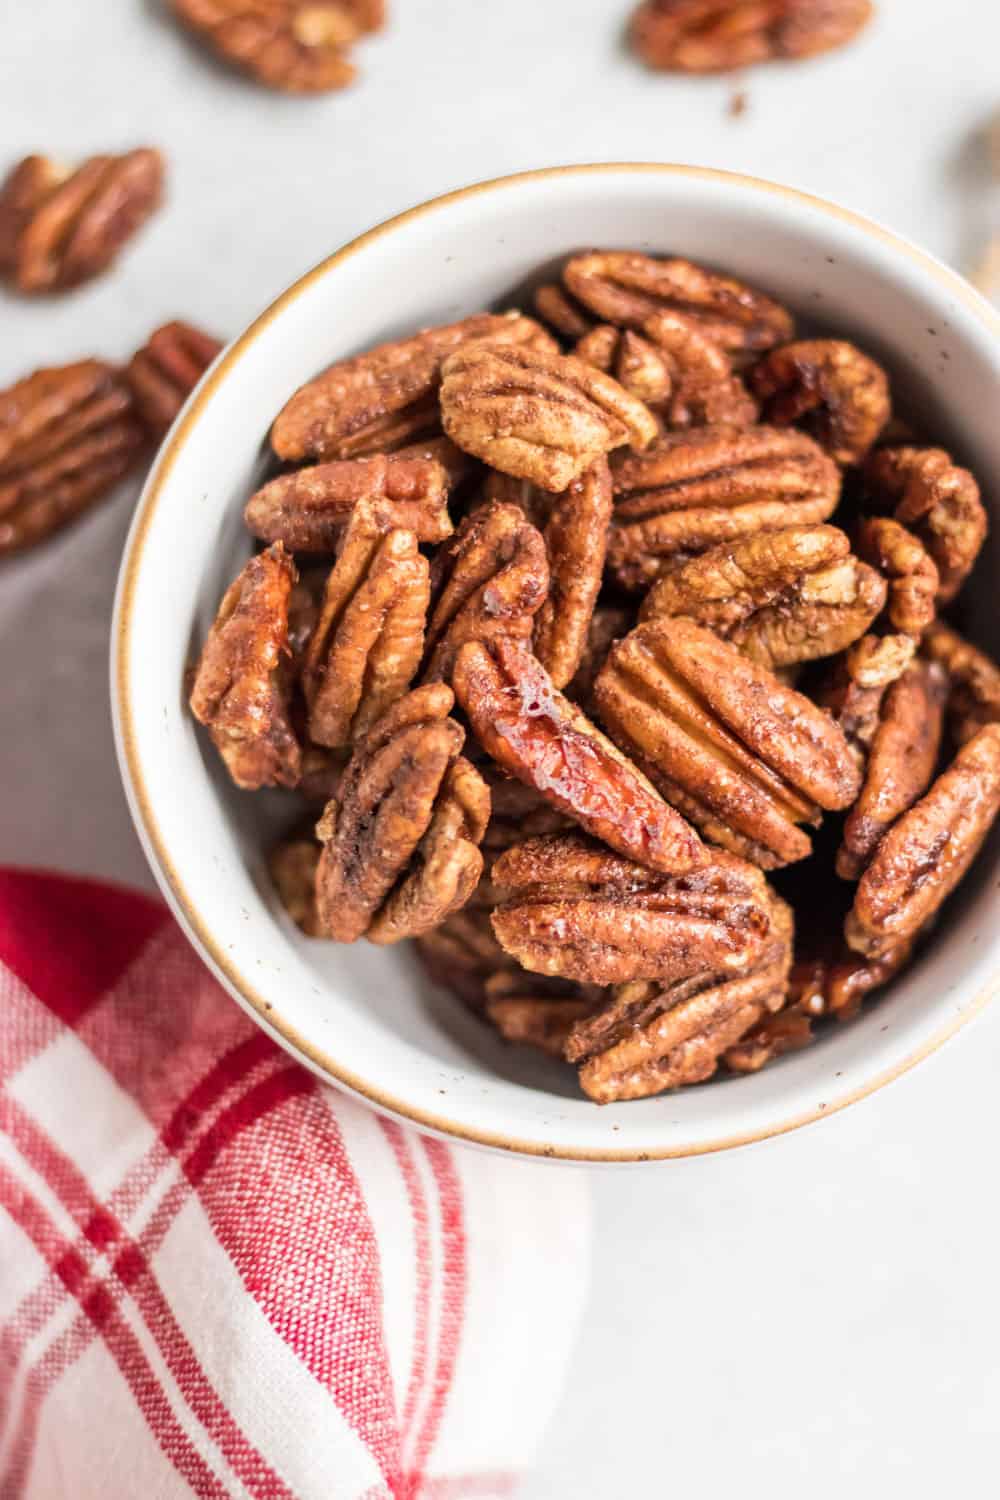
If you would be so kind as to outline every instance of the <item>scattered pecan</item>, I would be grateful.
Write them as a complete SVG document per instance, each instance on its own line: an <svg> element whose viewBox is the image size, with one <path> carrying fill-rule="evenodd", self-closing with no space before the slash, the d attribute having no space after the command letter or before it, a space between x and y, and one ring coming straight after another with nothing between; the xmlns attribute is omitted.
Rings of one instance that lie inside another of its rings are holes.
<svg viewBox="0 0 1000 1500"><path fill-rule="evenodd" d="M765 532L823 522L834 510L840 497L840 476L835 466L806 435L764 427L744 429L724 425L664 435L644 454L626 454L611 461L616 504L608 544L608 564L615 578L626 588L638 589L658 578L668 560L679 554L703 552L714 545Z"/></svg>
<svg viewBox="0 0 1000 1500"><path fill-rule="evenodd" d="M894 629L919 638L934 619L939 588L939 576L937 566L919 538L897 522L887 517L872 517L861 520L858 530L857 544L860 555L882 572L889 582L887 616Z"/></svg>
<svg viewBox="0 0 1000 1500"><path fill-rule="evenodd" d="M323 846L317 880L319 918L325 934L337 941L350 942L365 934L373 942L388 943L429 931L470 898L483 871L479 846L489 815L489 792L481 777L459 753L465 736L457 723L448 716L454 700L450 688L438 683L418 688L393 703L356 744L336 797L329 805L316 831Z"/></svg>
<svg viewBox="0 0 1000 1500"><path fill-rule="evenodd" d="M594 318L557 283L541 285L535 292L533 298L534 308L539 318L566 339L579 340L590 330L594 322Z"/></svg>
<svg viewBox="0 0 1000 1500"><path fill-rule="evenodd" d="M42 156L29 156L16 165L0 187L0 271L23 293L46 293L74 287L104 272L161 201L164 170L163 157L153 148L139 148L120 155L96 155L74 170L63 167Z"/></svg>
<svg viewBox="0 0 1000 1500"><path fill-rule="evenodd" d="M440 431L437 393L443 360L465 342L484 339L554 350L558 346L537 323L514 312L500 315L480 314L381 345L332 366L293 394L272 425L271 444L278 457L287 461L318 460L357 457L397 449L414 441L419 435Z"/></svg>
<svg viewBox="0 0 1000 1500"><path fill-rule="evenodd" d="M288 600L297 575L293 562L279 543L250 560L226 592L203 647L190 695L190 708L200 723L205 724L236 785L249 790L269 785L296 786L301 770L301 751L289 721L289 687Z"/></svg>
<svg viewBox="0 0 1000 1500"><path fill-rule="evenodd" d="M600 1003L605 993L603 987L579 984L552 976L531 974L519 969L509 969L490 975L485 984L485 1013L502 1037L509 1042L530 1045L561 1060L566 1041L574 1025L591 1014Z"/></svg>
<svg viewBox="0 0 1000 1500"><path fill-rule="evenodd" d="M179 413L184 403L223 346L217 339L184 322L174 321L159 328L151 335L146 345L133 356L125 372L139 414L153 436L158 439L163 437Z"/></svg>
<svg viewBox="0 0 1000 1500"><path fill-rule="evenodd" d="M38 371L0 393L0 556L21 550L44 540L107 495L142 455L146 440L128 389L115 370L99 360L86 360L71 365Z"/></svg>
<svg viewBox="0 0 1000 1500"><path fill-rule="evenodd" d="M938 777L927 794L904 814L883 837L858 885L853 906L844 926L849 947L868 957L880 957L897 944L915 938L958 884L976 855L1000 808L1000 723L985 726L961 747L951 765Z"/></svg>
<svg viewBox="0 0 1000 1500"><path fill-rule="evenodd" d="M924 654L945 669L949 678L948 710L951 733L959 745L966 743L983 725L1000 722L1000 667L987 655L942 622L936 622L925 634L922 645Z"/></svg>
<svg viewBox="0 0 1000 1500"><path fill-rule="evenodd" d="M867 24L873 13L872 0L643 0L633 15L630 28L631 45L646 64L654 69L692 73L725 72L776 59L800 59L845 45Z"/></svg>
<svg viewBox="0 0 1000 1500"><path fill-rule="evenodd" d="M307 937L319 937L323 935L318 915L316 896L316 878L321 846L313 836L299 836L283 840L273 848L268 858L268 870L283 906L291 919Z"/></svg>
<svg viewBox="0 0 1000 1500"><path fill-rule="evenodd" d="M751 372L751 386L764 403L764 420L782 428L800 422L837 463L847 466L861 462L892 415L888 381L883 369L851 343L837 340L810 340L788 344L769 353Z"/></svg>
<svg viewBox="0 0 1000 1500"><path fill-rule="evenodd" d="M633 611L609 605L597 605L591 617L583 655L575 674L565 690L568 697L588 712L595 680L613 644L629 632L635 622Z"/></svg>
<svg viewBox="0 0 1000 1500"><path fill-rule="evenodd" d="M543 353L524 345L516 347L490 340L465 345L444 362L440 395L442 424L447 435L463 449L505 473L528 480L549 492L563 491L602 455L627 443L642 449L656 436L657 426L651 413L615 381L573 356Z"/></svg>
<svg viewBox="0 0 1000 1500"><path fill-rule="evenodd" d="M702 863L706 856L694 831L657 793L652 785L590 721L555 688L542 667L528 651L509 639L499 638L487 647L477 641L466 644L458 655L453 674L455 692L481 745L501 767L539 792L551 804L621 854L659 871L686 871Z"/></svg>
<svg viewBox="0 0 1000 1500"><path fill-rule="evenodd" d="M806 857L812 845L798 823L819 821L819 808L836 810L851 805L860 790L860 773L842 732L825 712L709 631L684 618L646 621L613 647L594 687L599 714L615 741L641 756L643 767L665 794L715 842L741 853L750 853L766 869Z"/></svg>
<svg viewBox="0 0 1000 1500"><path fill-rule="evenodd" d="M938 601L945 604L953 600L973 566L987 534L988 520L977 482L970 472L957 466L944 449L906 446L876 450L865 465L865 479L870 497L885 508L895 504L894 519L916 533L937 565L939 577Z"/></svg>
<svg viewBox="0 0 1000 1500"><path fill-rule="evenodd" d="M346 49L363 34L380 28L384 17L384 0L171 0L177 17L223 60L271 88L294 93L313 93L342 88L352 81L356 71L347 58Z"/></svg>

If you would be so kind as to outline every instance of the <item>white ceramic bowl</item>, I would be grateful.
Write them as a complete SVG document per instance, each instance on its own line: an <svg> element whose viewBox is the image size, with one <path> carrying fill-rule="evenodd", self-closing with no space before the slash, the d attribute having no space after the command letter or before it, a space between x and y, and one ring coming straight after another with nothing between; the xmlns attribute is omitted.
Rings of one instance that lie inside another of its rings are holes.
<svg viewBox="0 0 1000 1500"><path fill-rule="evenodd" d="M172 430L145 488L124 557L113 634L112 684L119 758L135 821L157 878L189 936L229 991L275 1039L326 1079L432 1131L513 1151L589 1161L636 1161L716 1150L767 1137L831 1113L883 1085L929 1053L986 1002L1000 975L996 897L997 840L984 852L921 962L858 1020L759 1073L645 1101L598 1108L578 1094L571 1071L498 1041L454 1000L428 986L415 962L401 952L309 941L286 919L266 878L261 854L276 820L289 818L282 794L239 794L184 706L183 673L223 590L250 550L239 515L255 483L270 422L293 389L328 363L384 339L510 300L510 290L541 275L569 251L600 244L702 259L760 286L809 318L856 339L891 367L897 389L916 402L985 479L1000 471L1000 319L958 276L897 237L847 211L779 186L714 171L667 165L600 165L529 173L478 185L414 208L350 243L291 287L220 357ZM998 560L999 525L978 573L979 630L996 628L989 577Z"/></svg>

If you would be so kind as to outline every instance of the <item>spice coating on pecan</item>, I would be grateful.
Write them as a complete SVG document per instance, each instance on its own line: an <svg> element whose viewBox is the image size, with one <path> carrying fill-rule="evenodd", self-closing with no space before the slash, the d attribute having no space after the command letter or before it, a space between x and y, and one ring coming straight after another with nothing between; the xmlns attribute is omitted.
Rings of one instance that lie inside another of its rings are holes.
<svg viewBox="0 0 1000 1500"><path fill-rule="evenodd" d="M351 460L338 460L299 469L273 479L254 494L244 510L244 521L253 535L267 542L280 540L292 551L333 553L352 514L361 501L372 502L383 529L401 528L413 532L420 543L439 543L454 531L447 511L448 479L444 468L435 458L409 457L398 453Z"/></svg>
<svg viewBox="0 0 1000 1500"><path fill-rule="evenodd" d="M940 664L949 676L948 714L950 730L957 744L965 744L983 725L1000 722L1000 667L985 653L961 637L958 633L942 622L936 622L925 634L921 649L929 659Z"/></svg>
<svg viewBox="0 0 1000 1500"><path fill-rule="evenodd" d="M304 836L284 840L274 847L268 857L268 870L283 906L291 919L307 937L319 937L323 935L318 915L316 895L316 878L321 846L314 837Z"/></svg>
<svg viewBox="0 0 1000 1500"><path fill-rule="evenodd" d="M654 69L698 74L728 71L778 59L799 59L837 48L851 41L871 19L874 7L870 0L642 0L630 22L630 44L646 64Z"/></svg>
<svg viewBox="0 0 1000 1500"><path fill-rule="evenodd" d="M453 674L454 690L482 747L509 773L534 788L555 807L624 856L659 871L686 871L702 863L706 855L695 833L680 815L665 803L648 780L573 704L554 688L543 668L529 652L509 640L499 639L488 650L479 643L468 643L459 654Z"/></svg>
<svg viewBox="0 0 1000 1500"><path fill-rule="evenodd" d="M553 497L543 534L549 567L549 589L534 622L533 650L557 688L564 688L576 673L586 649L588 632L602 580L612 502L611 478L606 459L600 458L566 489Z"/></svg>
<svg viewBox="0 0 1000 1500"><path fill-rule="evenodd" d="M489 976L485 984L485 1015L507 1042L530 1045L550 1056L561 1059L566 1041L574 1025L592 1013L601 1002L606 991L600 986L578 984L551 976L532 974L512 967Z"/></svg>
<svg viewBox="0 0 1000 1500"><path fill-rule="evenodd" d="M942 604L952 601L972 569L987 534L988 520L977 482L969 471L958 466L944 449L905 447L881 448L871 455L864 472L870 497L884 507L895 504L894 519L917 534L935 562L939 575L938 599Z"/></svg>
<svg viewBox="0 0 1000 1500"><path fill-rule="evenodd" d="M889 584L887 616L894 629L919 638L934 619L939 588L939 576L937 566L919 538L889 517L870 517L862 520L858 529L857 545L860 555L882 572Z"/></svg>
<svg viewBox="0 0 1000 1500"><path fill-rule="evenodd" d="M179 413L184 403L223 346L220 341L189 324L174 320L157 329L150 337L145 346L134 354L125 371L125 376L132 391L139 414L152 435L158 439L163 437Z"/></svg>
<svg viewBox="0 0 1000 1500"><path fill-rule="evenodd" d="M891 413L888 379L879 365L847 341L822 339L796 342L771 351L751 372L751 386L764 404L764 421L780 427L801 423L839 465L857 464L864 458L889 420Z"/></svg>
<svg viewBox="0 0 1000 1500"><path fill-rule="evenodd" d="M356 72L346 56L346 49L364 33L377 29L382 23L384 12L383 0L171 0L177 17L223 60L269 87L292 93L313 93L342 88L351 82Z"/></svg>
<svg viewBox="0 0 1000 1500"><path fill-rule="evenodd" d="M557 283L548 283L537 288L533 297L534 309L540 319L564 338L572 340L580 340L591 330L594 318Z"/></svg>

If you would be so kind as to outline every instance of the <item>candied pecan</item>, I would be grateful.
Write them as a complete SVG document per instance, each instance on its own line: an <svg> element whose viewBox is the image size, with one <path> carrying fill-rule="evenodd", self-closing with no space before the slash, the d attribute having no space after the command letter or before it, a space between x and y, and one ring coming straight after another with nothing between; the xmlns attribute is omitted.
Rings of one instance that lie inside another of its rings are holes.
<svg viewBox="0 0 1000 1500"><path fill-rule="evenodd" d="M696 321L701 331L723 348L737 354L766 350L791 338L794 324L787 311L768 297L745 284L680 258L657 259L636 252L595 252L572 258L563 271L564 284L575 298L605 322L647 331L649 318L663 311L681 313Z"/></svg>
<svg viewBox="0 0 1000 1500"><path fill-rule="evenodd" d="M456 694L481 745L503 769L536 789L546 800L619 853L659 871L687 871L702 863L706 855L694 831L657 793L652 785L590 721L555 688L537 660L517 643L500 637L487 647L476 641L463 646L452 674Z"/></svg>
<svg viewBox="0 0 1000 1500"><path fill-rule="evenodd" d="M384 14L384 0L172 0L173 8L179 19L223 60L271 88L294 93L313 93L342 88L353 80L356 71L346 57L346 49L363 34L381 27Z"/></svg>
<svg viewBox="0 0 1000 1500"><path fill-rule="evenodd" d="M871 517L862 520L858 529L857 545L860 555L883 572L889 583L887 616L894 629L919 638L935 617L939 578L937 566L919 538L897 522L887 517Z"/></svg>
<svg viewBox="0 0 1000 1500"><path fill-rule="evenodd" d="M602 987L580 984L553 976L532 974L516 969L509 969L490 975L485 984L485 1013L502 1037L509 1042L530 1045L561 1060L565 1043L574 1024L591 1014L601 1002L605 992Z"/></svg>
<svg viewBox="0 0 1000 1500"><path fill-rule="evenodd" d="M447 511L448 481L444 467L433 458L410 458L397 453L357 459L337 460L295 470L268 482L250 498L243 515L250 533L268 542L280 540L293 551L333 552L355 507L362 501L372 501L385 531L395 526L413 532L421 543L439 543L454 531Z"/></svg>
<svg viewBox="0 0 1000 1500"><path fill-rule="evenodd" d="M301 770L297 790L306 802L323 806L336 794L348 757L347 749L335 750L315 745L306 740L302 745Z"/></svg>
<svg viewBox="0 0 1000 1500"><path fill-rule="evenodd" d="M937 565L940 580L937 598L941 603L950 602L958 592L976 560L988 531L988 520L976 480L968 470L958 467L944 449L907 446L877 449L864 468L869 497L887 508L894 504L894 519L916 533Z"/></svg>
<svg viewBox="0 0 1000 1500"><path fill-rule="evenodd" d="M339 747L359 738L408 687L417 669L423 650L425 617L430 595L429 566L413 531L389 525L378 501L366 498L356 502L344 534L336 562L327 579L321 611L305 652L302 681L309 710L309 735L317 745Z"/></svg>
<svg viewBox="0 0 1000 1500"><path fill-rule="evenodd" d="M844 879L858 879L887 829L925 793L934 773L941 741L947 684L944 672L933 663L917 662L889 686L882 701L878 724L871 742L862 790L846 821L836 864L837 873Z"/></svg>
<svg viewBox="0 0 1000 1500"><path fill-rule="evenodd" d="M498 854L529 837L566 831L572 828L570 820L554 808L533 788L506 775L496 766L484 758L484 764L479 767L490 789L492 810L490 821L481 845L487 853Z"/></svg>
<svg viewBox="0 0 1000 1500"><path fill-rule="evenodd" d="M936 622L925 634L922 644L924 654L945 669L949 678L948 710L951 733L959 745L964 744L985 724L1000 722L1000 667L984 652L965 640L953 629L941 622Z"/></svg>
<svg viewBox="0 0 1000 1500"><path fill-rule="evenodd" d="M283 840L274 847L268 857L268 870L283 906L294 923L309 937L319 937L323 935L318 916L316 896L316 877L321 848L314 836L299 836Z"/></svg>
<svg viewBox="0 0 1000 1500"><path fill-rule="evenodd" d="M113 368L98 360L86 360L70 365L36 372L0 393L0 556L21 550L44 540L111 492L116 483L133 467L145 448L145 433L135 415L130 391Z"/></svg>
<svg viewBox="0 0 1000 1500"><path fill-rule="evenodd" d="M799 59L845 45L867 24L873 13L872 0L642 0L632 17L629 36L634 49L648 66L660 70L699 73L725 72L776 59Z"/></svg>
<svg viewBox="0 0 1000 1500"><path fill-rule="evenodd" d="M878 636L866 635L856 642L834 663L832 671L820 685L815 700L830 713L842 730L859 764L863 764L878 724L883 697L888 686L905 672L916 654L916 641L911 637L903 635Z"/></svg>
<svg viewBox="0 0 1000 1500"><path fill-rule="evenodd" d="M490 917L492 902L481 904L478 899L482 881L465 906L447 917L439 924L416 938L417 953L433 980L456 994L472 1009L481 1012L484 1007L487 982L500 972L516 968L515 962L502 948L493 933Z"/></svg>
<svg viewBox="0 0 1000 1500"><path fill-rule="evenodd" d="M140 416L154 437L162 438L170 427L190 394L223 346L219 340L184 322L173 321L157 329L150 337L146 345L133 356L125 372Z"/></svg>
<svg viewBox="0 0 1000 1500"><path fill-rule="evenodd" d="M489 815L489 790L472 766L459 755L465 734L448 715L455 699L446 684L432 684L416 689L393 703L356 744L339 789L316 829L323 847L317 878L318 908L323 932L337 941L350 942L364 935L376 943L390 943L428 931L468 901L482 873L482 857L478 849Z"/></svg>
<svg viewBox="0 0 1000 1500"><path fill-rule="evenodd" d="M621 330L609 324L601 324L587 331L577 342L572 352L574 356L614 377L623 388L657 413L662 412L670 397L673 384L670 363L665 353L654 346L649 340L630 330Z"/></svg>
<svg viewBox="0 0 1000 1500"><path fill-rule="evenodd" d="M830 339L799 341L773 350L751 371L751 385L764 404L764 421L781 428L800 422L837 463L847 465L861 462L890 418L891 410L888 380L883 369L849 342Z"/></svg>
<svg viewBox="0 0 1000 1500"><path fill-rule="evenodd" d="M789 1052L800 1050L813 1040L811 1019L800 1010L787 1007L774 1014L767 1013L741 1038L723 1052L722 1061L731 1072L756 1073L768 1062Z"/></svg>
<svg viewBox="0 0 1000 1500"><path fill-rule="evenodd" d="M688 874L669 876L638 865L577 834L528 839L498 858L491 873L500 900L492 916L494 931L502 946L529 970L595 984L617 983L640 978L683 978L708 970L722 975L739 972L755 962L764 950L771 928L771 895L760 871L729 854L718 853Z"/></svg>
<svg viewBox="0 0 1000 1500"><path fill-rule="evenodd" d="M301 752L289 722L288 621L289 596L297 575L293 562L279 543L251 559L227 590L201 652L189 700L193 715L206 726L236 785L249 790L269 785L296 786L301 770Z"/></svg>
<svg viewBox="0 0 1000 1500"><path fill-rule="evenodd" d="M600 718L618 743L639 754L651 779L714 841L754 857L765 869L806 857L811 842L797 824L819 821L819 808L842 809L855 801L860 785L859 771L842 732L825 712L709 631L684 618L646 621L613 647L594 687Z"/></svg>
<svg viewBox="0 0 1000 1500"><path fill-rule="evenodd" d="M590 314L583 308L558 284L546 284L538 287L533 296L534 309L541 320L566 339L580 340L591 328L594 321Z"/></svg>
<svg viewBox="0 0 1000 1500"><path fill-rule="evenodd" d="M903 815L883 837L857 887L854 904L846 920L845 934L850 947L868 957L881 957L896 944L914 938L926 925L963 877L982 844L1000 808L1000 723L983 726L958 752L950 766L936 779L929 792Z"/></svg>
<svg viewBox="0 0 1000 1500"><path fill-rule="evenodd" d="M574 702L587 709L591 699L594 683L613 643L625 635L635 622L633 612L619 607L598 605L592 614L582 658L575 674L565 690L568 697Z"/></svg>
<svg viewBox="0 0 1000 1500"><path fill-rule="evenodd" d="M744 429L724 425L661 436L648 452L617 457L611 464L616 503L608 544L608 564L614 576L626 588L637 589L653 581L664 570L665 562L678 554L702 552L715 545L764 532L823 522L834 510L840 497L840 476L835 466L806 435L763 427Z"/></svg>
<svg viewBox="0 0 1000 1500"><path fill-rule="evenodd" d="M106 271L126 243L161 203L164 168L163 158L155 148L140 148L118 155L95 155L75 169L65 168L42 156L29 156L16 165L0 187L0 271L23 293L45 293L74 287Z"/></svg>
<svg viewBox="0 0 1000 1500"><path fill-rule="evenodd" d="M294 461L357 457L395 449L410 443L421 434L440 430L437 393L443 360L464 343L485 338L495 342L525 343L544 349L556 349L555 341L535 322L514 312L500 315L478 314L449 325L426 329L407 338L386 343L335 364L297 390L282 409L272 427L271 444L279 459Z"/></svg>

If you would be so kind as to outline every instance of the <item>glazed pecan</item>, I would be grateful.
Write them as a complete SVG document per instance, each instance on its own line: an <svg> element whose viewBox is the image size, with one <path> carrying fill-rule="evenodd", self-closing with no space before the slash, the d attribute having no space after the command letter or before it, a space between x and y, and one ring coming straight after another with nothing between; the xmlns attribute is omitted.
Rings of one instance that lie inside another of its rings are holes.
<svg viewBox="0 0 1000 1500"><path fill-rule="evenodd" d="M810 852L810 840L797 824L818 821L820 807L832 810L850 806L860 789L859 771L842 732L824 711L704 628L684 618L646 621L613 647L594 687L599 714L616 742L639 755L644 769L669 799L713 840L768 869L803 858Z"/></svg>
<svg viewBox="0 0 1000 1500"><path fill-rule="evenodd" d="M335 799L331 801L316 831L323 846L317 878L319 918L325 935L347 943L365 935L375 943L391 943L426 932L466 903L479 881L483 866L478 846L489 818L489 792L481 777L459 753L465 735L448 715L454 700L450 688L440 683L420 687L394 702L357 742Z"/></svg>
<svg viewBox="0 0 1000 1500"><path fill-rule="evenodd" d="M722 1056L722 1061L730 1071L740 1073L758 1072L766 1063L789 1052L800 1050L813 1040L811 1019L799 1009L786 1007L776 1013L767 1013L735 1043L728 1047Z"/></svg>
<svg viewBox="0 0 1000 1500"><path fill-rule="evenodd" d="M764 404L764 421L780 427L801 423L838 464L846 465L860 463L890 419L891 409L888 380L882 368L848 341L825 339L795 342L774 350L756 365L751 375L751 386Z"/></svg>
<svg viewBox="0 0 1000 1500"><path fill-rule="evenodd" d="M684 616L714 630L752 660L773 669L834 654L859 638L881 610L887 590L879 575L851 555L847 535L827 525L764 533L712 549L679 565L653 585L640 610L640 620Z"/></svg>
<svg viewBox="0 0 1000 1500"><path fill-rule="evenodd" d="M906 446L876 450L865 465L865 479L870 497L884 509L894 505L894 519L917 534L937 566L939 574L938 600L944 604L954 599L973 566L987 534L988 522L977 482L970 472L957 466L944 449Z"/></svg>
<svg viewBox="0 0 1000 1500"><path fill-rule="evenodd" d="M679 258L658 259L634 252L595 252L570 259L562 274L568 292L602 321L647 332L649 318L663 311L681 313L696 321L702 332L723 348L739 355L767 350L792 338L793 322L787 311L767 296L740 282Z"/></svg>
<svg viewBox="0 0 1000 1500"><path fill-rule="evenodd" d="M868 995L885 985L906 966L912 954L912 943L904 942L895 945L879 958L865 958L849 949L841 934L830 934L820 941L813 941L801 956L797 955L789 978L788 1009L782 1014L790 1014L794 1009L811 1018L831 1016L841 1021L852 1019L857 1015Z"/></svg>
<svg viewBox="0 0 1000 1500"><path fill-rule="evenodd" d="M919 638L935 618L939 579L937 566L919 538L889 517L870 517L862 520L858 529L857 543L859 554L883 573L889 583L887 616L894 629Z"/></svg>
<svg viewBox="0 0 1000 1500"><path fill-rule="evenodd" d="M764 427L745 429L722 426L664 435L644 454L625 454L611 464L616 503L608 544L608 564L615 578L628 589L640 588L656 579L673 556L702 552L715 545L764 532L823 522L834 510L840 497L840 476L835 466L806 435Z"/></svg>
<svg viewBox="0 0 1000 1500"><path fill-rule="evenodd" d="M837 661L816 694L816 701L829 712L841 728L859 763L863 763L879 722L882 701L887 688L905 672L916 654L916 643L912 636L900 635L880 636L866 635L849 648Z"/></svg>
<svg viewBox="0 0 1000 1500"><path fill-rule="evenodd" d="M21 550L42 541L106 496L140 458L147 439L136 417L130 392L114 368L98 360L86 360L71 365L38 371L0 393L0 556Z"/></svg>
<svg viewBox="0 0 1000 1500"><path fill-rule="evenodd" d="M207 728L236 785L251 790L267 785L296 786L301 770L301 751L289 721L288 610L290 593L297 576L293 562L279 543L250 560L227 591L202 649L189 700L193 715Z"/></svg>
<svg viewBox="0 0 1000 1500"><path fill-rule="evenodd" d="M425 619L430 595L429 564L419 551L418 537L413 531L393 526L378 501L367 498L356 502L344 533L337 560L327 579L321 611L305 652L302 683L309 709L309 736L317 745L335 747L348 744L369 729L378 718L407 689L418 667L423 649Z"/></svg>
<svg viewBox="0 0 1000 1500"><path fill-rule="evenodd" d="M141 148L119 155L94 155L76 169L65 168L40 155L29 156L16 165L0 187L0 272L23 293L46 293L75 287L107 270L123 247L161 203L164 165L158 150Z"/></svg>
<svg viewBox="0 0 1000 1500"><path fill-rule="evenodd" d="M501 315L478 314L453 324L423 330L407 338L386 343L334 365L296 391L276 418L271 433L271 444L279 459L295 461L358 457L398 449L424 434L439 431L438 390L442 363L448 355L468 341L487 339L553 350L558 347L539 324L514 312Z"/></svg>
<svg viewBox="0 0 1000 1500"><path fill-rule="evenodd" d="M526 840L498 858L491 873L500 900L492 916L494 931L502 946L530 971L589 983L608 984L643 978L681 979L707 971L722 975L742 972L762 955L771 930L772 898L761 872L741 860L720 852L688 874L667 876L623 858L578 834Z"/></svg>
<svg viewBox="0 0 1000 1500"><path fill-rule="evenodd" d="M724 72L775 59L800 59L847 44L869 21L873 13L872 0L643 0L632 17L630 32L631 45L646 64L655 69L693 73Z"/></svg>
<svg viewBox="0 0 1000 1500"><path fill-rule="evenodd" d="M499 973L517 968L515 962L502 948L493 933L490 917L493 902L479 903L479 893L484 882L480 883L465 906L447 917L439 924L416 938L417 953L433 980L457 995L472 1009L480 1012L484 1010L487 983Z"/></svg>
<svg viewBox="0 0 1000 1500"><path fill-rule="evenodd" d="M594 322L594 318L557 283L543 285L536 289L533 298L534 308L539 318L566 339L579 340L590 330Z"/></svg>
<svg viewBox="0 0 1000 1500"><path fill-rule="evenodd" d="M565 690L568 697L588 712L594 684L598 674L613 644L629 632L635 622L633 611L609 605L598 605L591 616L586 643L579 667Z"/></svg>
<svg viewBox="0 0 1000 1500"><path fill-rule="evenodd" d="M514 968L490 975L485 984L485 1013L502 1037L509 1042L530 1045L561 1060L566 1041L574 1025L591 1014L601 1002L605 993L602 987L575 983L552 976L533 974Z"/></svg>
<svg viewBox="0 0 1000 1500"><path fill-rule="evenodd" d="M455 692L481 745L501 767L539 792L552 805L621 854L658 871L687 871L704 862L705 854L694 831L657 793L652 785L590 721L555 688L542 667L528 651L511 640L500 637L487 648L477 641L466 644L458 655L453 674Z"/></svg>
<svg viewBox="0 0 1000 1500"><path fill-rule="evenodd" d="M283 906L291 919L307 937L319 937L323 935L318 916L316 894L316 878L321 848L314 836L304 835L283 840L273 848L268 858L268 870Z"/></svg>
<svg viewBox="0 0 1000 1500"><path fill-rule="evenodd" d="M868 957L880 957L900 943L916 938L968 870L1000 808L1000 723L985 726L961 747L951 765L936 779L929 792L895 823L881 840L858 885L853 906L844 926L849 947Z"/></svg>
<svg viewBox="0 0 1000 1500"><path fill-rule="evenodd" d="M293 551L325 553L335 551L348 520L359 502L371 502L385 531L395 526L413 532L421 543L439 543L451 535L453 528L447 511L448 477L443 466L434 458L412 458L399 453L358 459L338 460L298 469L272 480L253 495L244 510L244 520L252 535L269 542L280 540Z"/></svg>
<svg viewBox="0 0 1000 1500"><path fill-rule="evenodd" d="M526 479L551 493L564 490L603 454L626 443L644 449L656 435L657 425L648 409L609 377L573 356L543 353L524 345L516 347L491 340L465 345L443 363L440 394L442 426L456 444L502 472Z"/></svg>
<svg viewBox="0 0 1000 1500"><path fill-rule="evenodd" d="M966 743L983 725L1000 722L1000 667L985 653L964 639L955 631L941 622L936 622L925 634L922 645L923 653L946 670L949 680L948 714L951 733L959 745Z"/></svg>
<svg viewBox="0 0 1000 1500"><path fill-rule="evenodd" d="M125 372L139 414L153 436L159 439L163 437L179 413L185 401L223 346L217 339L184 322L174 321L159 328L151 335L146 345L133 356Z"/></svg>
<svg viewBox="0 0 1000 1500"><path fill-rule="evenodd" d="M492 810L489 824L482 844L485 853L496 855L529 837L571 831L573 826L570 820L558 811L533 788L506 775L486 758L479 768L490 789Z"/></svg>
<svg viewBox="0 0 1000 1500"><path fill-rule="evenodd" d="M668 403L673 385L670 363L664 351L657 349L651 342L632 330L621 330L610 324L600 324L588 330L577 342L572 352L574 356L614 377L623 388L659 415Z"/></svg>
<svg viewBox="0 0 1000 1500"><path fill-rule="evenodd" d="M925 792L933 776L940 747L947 690L946 674L934 663L916 662L886 690L867 760L864 785L845 823L842 844L836 859L836 871L843 879L858 880L884 834Z"/></svg>
<svg viewBox="0 0 1000 1500"><path fill-rule="evenodd" d="M347 58L346 49L363 34L381 27L384 16L384 0L171 0L177 17L223 60L271 88L294 93L313 93L342 88L353 80L356 71Z"/></svg>

